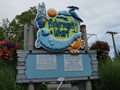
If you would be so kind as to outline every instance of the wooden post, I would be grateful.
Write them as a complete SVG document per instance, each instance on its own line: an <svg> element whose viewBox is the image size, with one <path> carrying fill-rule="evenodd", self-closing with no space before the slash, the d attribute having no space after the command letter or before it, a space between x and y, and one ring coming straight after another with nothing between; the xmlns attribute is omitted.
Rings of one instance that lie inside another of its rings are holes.
<svg viewBox="0 0 120 90"><path fill-rule="evenodd" d="M85 49L87 52L88 48L88 43L87 39L88 41L87 36L86 25L81 25L80 28L80 32L82 32L82 38L85 42ZM89 80L85 81L85 89L88 90L92 90L92 87L91 82L92 81Z"/></svg>
<svg viewBox="0 0 120 90"><path fill-rule="evenodd" d="M35 90L41 90L40 87L40 83L35 83L34 86L35 86Z"/></svg>
<svg viewBox="0 0 120 90"><path fill-rule="evenodd" d="M29 85L28 83L28 90L36 90L34 88L34 84L30 83Z"/></svg>
<svg viewBox="0 0 120 90"><path fill-rule="evenodd" d="M24 27L24 50L29 50L30 51L34 49L34 26L31 24L25 24ZM28 90L36 90L34 88L34 84L30 83L29 85L28 83Z"/></svg>
<svg viewBox="0 0 120 90"><path fill-rule="evenodd" d="M28 36L29 34L28 38L29 36L28 41L28 50L31 51L34 49L34 26L31 24L30 23L29 29Z"/></svg>
<svg viewBox="0 0 120 90"><path fill-rule="evenodd" d="M86 90L92 90L92 87L90 79L89 81L88 79L85 83Z"/></svg>
<svg viewBox="0 0 120 90"><path fill-rule="evenodd" d="M86 25L81 25L80 28L80 32L82 32L82 38L85 42L85 50L88 50L88 45L87 36Z"/></svg>
<svg viewBox="0 0 120 90"><path fill-rule="evenodd" d="M31 23L34 27L34 42L36 40L37 36L37 32L38 28L35 20L32 20Z"/></svg>
<svg viewBox="0 0 120 90"><path fill-rule="evenodd" d="M79 85L78 86L79 90L85 90L85 82L83 81L79 81Z"/></svg>
<svg viewBox="0 0 120 90"><path fill-rule="evenodd" d="M32 20L31 23L34 27L36 29L37 29L37 25L35 20Z"/></svg>
<svg viewBox="0 0 120 90"><path fill-rule="evenodd" d="M29 30L29 26L30 25L26 24L24 26L24 50L28 50L28 37L29 39L28 34Z"/></svg>
<svg viewBox="0 0 120 90"><path fill-rule="evenodd" d="M29 50L30 51L34 49L34 43L36 34L35 36L36 31L35 33L34 29L35 30L34 28L35 22L30 22L34 24L25 24L24 27L24 50Z"/></svg>

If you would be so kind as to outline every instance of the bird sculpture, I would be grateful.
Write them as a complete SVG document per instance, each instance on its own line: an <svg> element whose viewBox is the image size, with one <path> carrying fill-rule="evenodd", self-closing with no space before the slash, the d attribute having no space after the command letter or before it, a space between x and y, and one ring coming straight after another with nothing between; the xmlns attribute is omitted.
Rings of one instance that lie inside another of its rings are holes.
<svg viewBox="0 0 120 90"><path fill-rule="evenodd" d="M73 18L81 22L83 22L83 20L79 17L75 11L75 10L79 10L79 8L75 6L69 6L66 8L70 8L69 12Z"/></svg>

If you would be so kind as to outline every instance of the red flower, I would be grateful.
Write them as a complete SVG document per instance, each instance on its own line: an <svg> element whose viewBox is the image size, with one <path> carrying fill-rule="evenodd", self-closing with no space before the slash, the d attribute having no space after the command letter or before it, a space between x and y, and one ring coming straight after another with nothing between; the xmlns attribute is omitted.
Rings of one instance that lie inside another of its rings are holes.
<svg viewBox="0 0 120 90"><path fill-rule="evenodd" d="M2 60L12 60L13 56L13 52L19 48L19 47L18 43L13 42L10 40L6 39L2 41L0 41L0 57L4 59Z"/></svg>

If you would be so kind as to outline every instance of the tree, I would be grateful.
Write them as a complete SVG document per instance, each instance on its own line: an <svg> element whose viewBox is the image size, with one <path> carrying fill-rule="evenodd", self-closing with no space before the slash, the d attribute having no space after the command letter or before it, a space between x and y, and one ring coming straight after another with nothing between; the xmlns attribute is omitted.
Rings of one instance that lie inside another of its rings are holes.
<svg viewBox="0 0 120 90"><path fill-rule="evenodd" d="M14 33L14 37L16 41L20 43L21 46L19 47L23 48L23 44L24 40L23 42L24 36L24 24L27 23L31 23L31 20L35 19L37 12L37 11L36 7L29 7L31 8L27 11L23 12L19 15L16 15L16 16L12 21L10 25L11 25L11 28Z"/></svg>
<svg viewBox="0 0 120 90"><path fill-rule="evenodd" d="M96 49L94 50L97 50L97 59L100 60L105 60L107 57L109 53L110 49L110 48L107 42L101 41L97 41L91 45L90 49L92 50Z"/></svg>
<svg viewBox="0 0 120 90"><path fill-rule="evenodd" d="M26 23L30 23L31 21L31 20L35 19L36 13L37 15L37 11L36 7L29 7L31 8L27 11L23 12L19 15L16 15L16 16L14 20L15 21L17 21L15 22L21 25L25 24Z"/></svg>
<svg viewBox="0 0 120 90"><path fill-rule="evenodd" d="M3 27L0 27L0 41L4 39L5 37L5 35Z"/></svg>
<svg viewBox="0 0 120 90"><path fill-rule="evenodd" d="M22 47L23 49L24 35L24 24L27 23L31 23L31 20L35 19L37 12L37 11L36 7L30 7L30 9L21 13L20 15L16 15L16 16L11 22L7 19L3 19L3 24L1 28L0 27L0 32L4 31L5 33L6 31L5 36L5 37L1 37L0 39L2 39L6 37L8 38L13 40L14 41L19 43L21 49Z"/></svg>
<svg viewBox="0 0 120 90"><path fill-rule="evenodd" d="M2 27L1 25L2 30L2 34L6 36L3 38L7 39L5 38L9 38L11 31L10 24L10 20L9 22L8 18L4 19L2 19L3 23L2 21Z"/></svg>

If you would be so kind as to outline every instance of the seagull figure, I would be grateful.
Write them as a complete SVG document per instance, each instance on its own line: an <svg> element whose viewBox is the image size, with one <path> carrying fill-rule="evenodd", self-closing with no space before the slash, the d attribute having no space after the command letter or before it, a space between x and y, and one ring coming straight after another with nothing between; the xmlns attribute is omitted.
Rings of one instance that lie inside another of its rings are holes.
<svg viewBox="0 0 120 90"><path fill-rule="evenodd" d="M70 8L69 13L70 13L72 17L81 22L83 22L83 20L79 17L75 11L75 10L79 10L79 8L75 6L69 6L66 8Z"/></svg>

